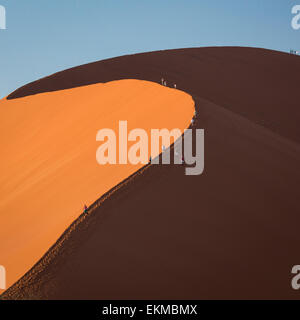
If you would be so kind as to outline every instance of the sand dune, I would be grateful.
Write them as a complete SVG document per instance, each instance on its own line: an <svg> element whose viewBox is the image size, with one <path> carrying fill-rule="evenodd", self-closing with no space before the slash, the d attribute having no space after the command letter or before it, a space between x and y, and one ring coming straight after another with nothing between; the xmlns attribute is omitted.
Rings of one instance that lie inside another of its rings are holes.
<svg viewBox="0 0 300 320"><path fill-rule="evenodd" d="M150 134L150 128L187 128L194 113L194 102L190 96L178 90L171 89L149 82L137 80L123 80L42 94L15 100L4 100L0 102L1 167L0 186L0 223L1 227L0 240L0 262L7 270L7 283L9 287L35 264L71 223L82 213L84 204L90 205L103 194L144 165L99 165L96 161L96 151L100 144L96 139L96 134L100 129L109 128L118 133L119 120L128 120L128 130L135 128L143 128Z"/></svg>
<svg viewBox="0 0 300 320"><path fill-rule="evenodd" d="M225 48L221 47L164 51L121 57L74 68L45 78L17 90L8 98L12 99L38 93L127 78L134 78L159 82L161 76L193 96L197 111L196 127L205 129L205 170L202 176L185 176L183 166L152 166L129 183L122 185L85 219L66 232L61 239L28 274L6 292L3 298L92 299L242 299L299 298L299 294L290 287L292 265L299 264L298 244L300 240L298 227L300 220L299 192L300 172L299 168L300 152L300 113L295 93L297 89L297 79L300 69L300 59L295 56L267 50L250 48Z"/></svg>

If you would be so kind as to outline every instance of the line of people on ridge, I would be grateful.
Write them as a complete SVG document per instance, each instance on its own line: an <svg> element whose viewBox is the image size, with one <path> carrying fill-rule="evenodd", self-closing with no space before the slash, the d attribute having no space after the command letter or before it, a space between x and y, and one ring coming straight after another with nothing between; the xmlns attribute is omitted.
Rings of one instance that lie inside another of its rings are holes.
<svg viewBox="0 0 300 320"><path fill-rule="evenodd" d="M161 80L161 84L164 86L167 86L167 82L163 77ZM175 84L174 83L174 88L177 89L177 85Z"/></svg>

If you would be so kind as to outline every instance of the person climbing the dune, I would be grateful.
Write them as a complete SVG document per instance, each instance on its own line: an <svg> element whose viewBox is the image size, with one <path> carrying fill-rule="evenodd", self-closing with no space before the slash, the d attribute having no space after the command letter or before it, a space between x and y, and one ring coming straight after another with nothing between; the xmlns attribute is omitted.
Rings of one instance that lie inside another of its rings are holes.
<svg viewBox="0 0 300 320"><path fill-rule="evenodd" d="M85 203L84 208L84 213L87 213L88 209L88 208Z"/></svg>

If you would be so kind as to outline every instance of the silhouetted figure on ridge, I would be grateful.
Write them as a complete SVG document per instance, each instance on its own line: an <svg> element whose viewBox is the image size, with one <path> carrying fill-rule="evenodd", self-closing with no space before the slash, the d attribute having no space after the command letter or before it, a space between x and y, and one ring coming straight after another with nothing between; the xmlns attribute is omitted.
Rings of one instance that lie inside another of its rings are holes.
<svg viewBox="0 0 300 320"><path fill-rule="evenodd" d="M87 213L88 209L88 208L85 203L84 208L84 213Z"/></svg>

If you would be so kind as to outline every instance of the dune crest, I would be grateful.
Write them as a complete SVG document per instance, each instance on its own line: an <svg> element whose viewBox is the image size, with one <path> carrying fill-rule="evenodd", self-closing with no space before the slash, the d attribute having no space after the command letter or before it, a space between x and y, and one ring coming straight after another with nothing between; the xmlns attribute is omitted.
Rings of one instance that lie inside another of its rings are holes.
<svg viewBox="0 0 300 320"><path fill-rule="evenodd" d="M118 132L119 120L127 120L129 128L142 128L149 132L151 128L184 129L188 127L194 112L194 103L192 97L181 91L168 88L152 82L137 80L122 80L101 84L97 84L53 92L40 94L15 100L0 100L0 130L2 155L0 163L0 223L1 227L0 240L0 262L7 269L7 286L10 286L35 264L68 226L82 213L84 204L89 205L110 189L144 165L108 165L100 166L96 161L96 151L100 144L96 140L96 133L103 128L110 128Z"/></svg>

